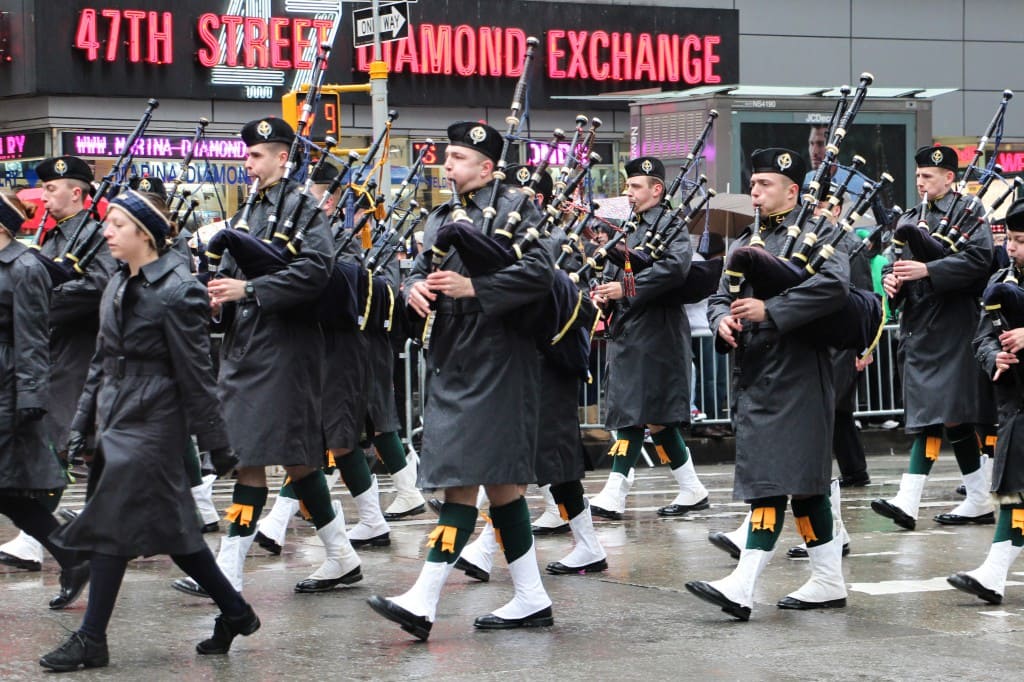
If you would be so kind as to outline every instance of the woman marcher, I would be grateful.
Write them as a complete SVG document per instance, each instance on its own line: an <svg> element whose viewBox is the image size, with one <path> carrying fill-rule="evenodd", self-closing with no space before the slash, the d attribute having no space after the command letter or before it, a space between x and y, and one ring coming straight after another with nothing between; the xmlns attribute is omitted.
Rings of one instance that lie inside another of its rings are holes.
<svg viewBox="0 0 1024 682"><path fill-rule="evenodd" d="M13 524L46 547L61 566L61 594L51 602L51 608L64 608L77 599L88 580L88 562L78 562L75 552L55 546L48 537L59 525L46 504L48 498L60 494L67 482L62 465L46 445L40 421L44 415L49 388L49 306L51 283L46 270L29 249L13 237L26 219L23 206L13 193L6 190L0 193L0 346L0 513L10 518Z"/></svg>
<svg viewBox="0 0 1024 682"><path fill-rule="evenodd" d="M95 491L79 516L52 536L59 546L91 552L91 589L82 625L60 647L42 657L40 665L56 671L108 665L106 630L129 559L166 553L212 597L220 608L212 637L196 645L200 654L226 654L235 635L250 635L261 626L258 617L223 575L202 538L182 457L167 455L186 451L190 432L196 435L200 448L209 450L218 474L228 473L236 461L229 451L221 410L213 391L215 385L208 345L209 302L204 287L193 277L185 260L166 246L170 226L162 198L128 189L111 202L102 233L114 257L125 263L105 289L100 308L100 328L96 350L69 437L69 452L77 451L96 422L102 459Z"/></svg>

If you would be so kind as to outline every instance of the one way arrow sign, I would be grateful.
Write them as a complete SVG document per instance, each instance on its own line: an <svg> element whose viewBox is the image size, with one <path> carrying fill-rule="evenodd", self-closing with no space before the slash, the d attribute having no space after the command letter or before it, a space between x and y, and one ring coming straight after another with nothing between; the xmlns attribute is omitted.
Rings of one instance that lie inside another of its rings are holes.
<svg viewBox="0 0 1024 682"><path fill-rule="evenodd" d="M360 47L374 44L374 34L379 31L381 42L388 42L402 39L408 36L410 27L408 19L409 11L407 2L399 2L380 6L378 12L378 22L377 31L374 30L373 13L372 8L361 9L353 11L354 47Z"/></svg>

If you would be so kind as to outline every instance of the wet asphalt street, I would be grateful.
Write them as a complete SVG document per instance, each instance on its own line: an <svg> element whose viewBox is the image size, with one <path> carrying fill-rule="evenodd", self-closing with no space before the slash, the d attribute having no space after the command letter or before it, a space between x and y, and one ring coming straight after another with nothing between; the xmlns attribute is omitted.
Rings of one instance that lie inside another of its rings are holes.
<svg viewBox="0 0 1024 682"><path fill-rule="evenodd" d="M917 532L904 531L870 511L870 499L893 496L906 459L903 455L869 457L871 486L843 490L842 506L853 549L843 565L850 594L846 609L814 612L781 611L773 604L806 580L808 561L786 559L784 550L800 541L789 513L777 553L759 581L752 621L739 623L686 592L682 584L693 579L717 580L733 569L734 561L706 541L708 531L735 529L747 508L731 499L732 465L702 465L697 468L711 495L711 509L678 519L658 519L654 510L672 500L674 484L666 467L638 470L624 522L597 521L598 534L608 553L609 571L587 576L545 576L545 584L554 601L554 628L503 632L475 632L471 621L511 598L511 582L500 558L488 585L454 572L445 590L430 641L421 644L370 611L364 600L372 593L390 595L404 591L417 576L435 518L431 512L391 525L391 547L362 551L364 581L322 596L294 594L292 586L319 566L322 550L311 526L295 518L284 553L275 558L254 545L247 562L245 593L264 622L260 632L238 640L228 656L205 657L194 654L194 644L210 634L216 610L212 603L180 594L169 587L179 573L167 557L137 560L129 568L109 631L111 666L73 674L75 679L217 680L348 679L560 680L839 679L902 680L1017 679L1024 652L1024 558L1012 568L1003 605L993 606L948 587L945 576L982 563L994 526L942 527L930 517L954 507L959 476L951 453L945 453L928 481ZM45 604L58 588L54 561L48 558L42 571L31 574L0 566L0 680L40 679L39 656L59 644L82 618L84 597L70 611L50 612ZM537 546L540 565L560 559L570 548L569 536L539 538ZM215 499L221 510L229 504L231 481L217 481ZM606 472L597 471L584 482L590 495L600 490ZM85 486L72 486L64 505L79 508ZM351 497L337 489L350 524L356 519ZM14 536L13 526L0 517L0 541ZM528 498L536 516L541 510L541 497L532 488ZM393 491L386 476L380 481L385 505ZM206 536L216 552L219 533Z"/></svg>

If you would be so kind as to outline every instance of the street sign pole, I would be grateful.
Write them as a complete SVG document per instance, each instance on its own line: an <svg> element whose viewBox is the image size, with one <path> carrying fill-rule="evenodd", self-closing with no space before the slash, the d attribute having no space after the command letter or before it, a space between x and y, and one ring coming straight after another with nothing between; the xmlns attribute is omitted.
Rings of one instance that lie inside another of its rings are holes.
<svg viewBox="0 0 1024 682"><path fill-rule="evenodd" d="M371 111L373 131L373 140L382 134L386 124L388 108L388 92L387 88L388 66L382 59L379 10L379 0L373 0L372 9L372 16L374 37L373 58L369 71L371 91ZM390 142L380 152L384 157L383 171L379 191L386 199L390 200L391 181Z"/></svg>

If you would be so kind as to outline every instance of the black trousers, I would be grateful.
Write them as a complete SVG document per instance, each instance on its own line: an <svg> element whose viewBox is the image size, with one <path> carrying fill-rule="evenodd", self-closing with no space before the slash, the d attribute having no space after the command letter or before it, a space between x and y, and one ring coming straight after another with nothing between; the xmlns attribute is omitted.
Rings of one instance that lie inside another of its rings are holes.
<svg viewBox="0 0 1024 682"><path fill-rule="evenodd" d="M867 473L865 454L854 420L853 413L836 411L835 416L835 423L833 437L833 451L838 464L841 476L845 478L857 478Z"/></svg>

